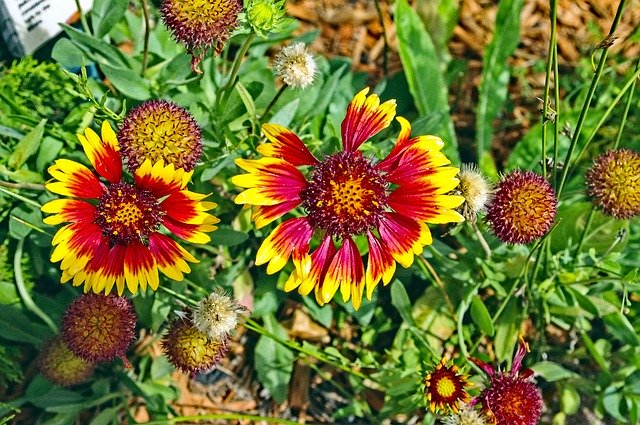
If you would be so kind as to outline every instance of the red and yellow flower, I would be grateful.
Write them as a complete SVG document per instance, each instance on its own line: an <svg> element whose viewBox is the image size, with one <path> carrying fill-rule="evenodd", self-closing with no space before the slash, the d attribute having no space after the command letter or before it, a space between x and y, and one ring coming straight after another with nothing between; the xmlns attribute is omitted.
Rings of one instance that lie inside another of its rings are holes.
<svg viewBox="0 0 640 425"><path fill-rule="evenodd" d="M444 142L436 136L410 137L410 124L403 117L398 117L401 128L396 144L386 158L378 162L362 154L359 148L364 142L390 125L395 115L396 101L381 102L376 94L368 96L367 88L356 95L349 105L342 127L342 150L317 160L296 134L280 125L264 124L263 130L269 141L257 148L264 157L257 159L237 159L236 164L248 173L232 177L233 184L246 189L236 197L235 203L253 206L252 218L259 229L302 205L306 215L285 220L265 239L257 253L256 264L267 264L267 274L277 273L292 259L295 267L284 288L287 292L296 289L304 296L314 290L317 301L322 305L330 301L339 288L344 301L351 300L355 309L359 308L365 287L369 300L375 287L381 280L386 286L392 278L397 263L409 268L413 261L432 240L427 223L461 222L464 218L454 210L464 201L464 197L445 194L456 187L458 168L447 166L450 162L441 151ZM366 270L356 241L369 246ZM313 235L320 237L317 247L310 252Z"/></svg>
<svg viewBox="0 0 640 425"><path fill-rule="evenodd" d="M460 403L469 403L470 397L466 390L471 384L467 381L467 377L463 374L458 373L458 369L456 365L447 365L447 359L443 357L432 372L426 375L424 379L425 393L428 404L431 411L445 412L450 411L456 413L459 411Z"/></svg>
<svg viewBox="0 0 640 425"><path fill-rule="evenodd" d="M45 223L52 225L68 223L57 231L52 242L55 247L51 256L51 262L61 262L62 282L72 281L74 287L84 283L84 291L109 294L115 285L120 296L126 287L133 293L148 286L155 290L159 284L159 271L178 282L191 270L187 263L198 261L173 239L165 234L165 230L184 240L195 243L207 243L210 239L206 233L216 229L217 218L208 213L217 204L202 200L207 196L185 189L192 174L175 168L173 164L165 165L162 160L152 163L147 159L135 172L131 183L123 178L123 165L116 135L108 123L104 121L101 131L101 138L90 128L78 137L90 162L97 172L98 177L87 167L77 162L58 158L48 171L54 178L45 185L51 192L69 197L48 202L42 208L43 212L54 214L44 219Z"/></svg>

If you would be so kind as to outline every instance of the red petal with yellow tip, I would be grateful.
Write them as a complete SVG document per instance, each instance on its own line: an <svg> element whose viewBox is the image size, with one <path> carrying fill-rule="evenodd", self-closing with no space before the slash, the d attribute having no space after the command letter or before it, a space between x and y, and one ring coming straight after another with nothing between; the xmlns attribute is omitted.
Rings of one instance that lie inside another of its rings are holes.
<svg viewBox="0 0 640 425"><path fill-rule="evenodd" d="M380 104L380 98L375 94L367 96L369 89L365 88L355 96L348 106L346 116L341 125L343 146L345 151L355 151L364 142L377 133L389 126L395 114L396 108L395 100L391 100Z"/></svg>
<svg viewBox="0 0 640 425"><path fill-rule="evenodd" d="M318 161L295 133L286 128L276 124L267 123L262 126L262 130L270 142L258 146L257 150L265 157L270 157L281 158L295 166L314 165L318 163Z"/></svg>

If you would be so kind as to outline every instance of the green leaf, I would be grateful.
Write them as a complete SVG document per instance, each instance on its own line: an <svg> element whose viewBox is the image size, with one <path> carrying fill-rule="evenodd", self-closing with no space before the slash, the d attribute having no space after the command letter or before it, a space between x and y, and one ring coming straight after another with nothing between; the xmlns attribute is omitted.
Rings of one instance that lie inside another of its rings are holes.
<svg viewBox="0 0 640 425"><path fill-rule="evenodd" d="M96 37L101 38L108 34L115 24L124 18L125 12L129 4L129 0L95 0L91 12L93 31Z"/></svg>
<svg viewBox="0 0 640 425"><path fill-rule="evenodd" d="M634 346L640 345L640 338L627 318L618 311L617 312L609 314L603 317L605 324L613 336L625 343Z"/></svg>
<svg viewBox="0 0 640 425"><path fill-rule="evenodd" d="M235 87L248 113L251 118L256 118L256 108L255 103L251 95L239 80L235 86Z"/></svg>
<svg viewBox="0 0 640 425"><path fill-rule="evenodd" d="M30 156L34 154L38 149L44 133L44 128L47 121L46 119L42 119L36 127L35 127L20 140L16 145L12 153L9 157L7 163L9 168L16 170L24 164Z"/></svg>
<svg viewBox="0 0 640 425"><path fill-rule="evenodd" d="M410 325L415 326L415 322L412 315L412 306L408 295L404 286L400 281L396 279L392 284L390 289L392 305L396 308L405 322Z"/></svg>
<svg viewBox="0 0 640 425"><path fill-rule="evenodd" d="M101 64L113 64L114 66L127 67L134 65L121 51L112 45L102 40L87 34L80 30L65 24L60 24L64 31L69 36L76 46L80 48L84 52L86 56Z"/></svg>
<svg viewBox="0 0 640 425"><path fill-rule="evenodd" d="M293 368L293 364L295 357L291 350L283 346L267 336L262 335L259 339L255 349L255 366L258 379L270 393L276 403L283 403L287 399L288 391L288 386ZM280 338L287 339L288 337L285 331L272 314L263 317L264 325L266 329Z"/></svg>
<svg viewBox="0 0 640 425"><path fill-rule="evenodd" d="M485 51L483 58L483 67L479 90L479 98L476 110L476 131L477 157L482 158L490 147L493 134L493 122L499 115L506 99L509 79L509 67L507 63L508 57L512 54L519 43L520 16L525 0L501 0L499 6L492 40Z"/></svg>
<svg viewBox="0 0 640 425"><path fill-rule="evenodd" d="M483 302L478 296L474 295L471 300L471 310L470 308L471 317L475 324L488 336L493 336L495 332L495 328L490 315L486 307Z"/></svg>
<svg viewBox="0 0 640 425"><path fill-rule="evenodd" d="M51 336L51 331L46 326L38 324L32 319L28 317L19 309L15 307L7 305L0 305L0 328L2 329L1 338L21 343L27 343L39 346L43 341Z"/></svg>
<svg viewBox="0 0 640 425"><path fill-rule="evenodd" d="M441 63L431 38L416 12L411 8L406 0L400 0L397 5L395 20L398 38L398 48L400 57L410 90L417 108L421 116L428 116L432 114L445 114L440 122L440 129L437 133L445 140L444 152L453 163L459 162L459 155L457 149L457 141L452 120L449 113L448 90L442 71Z"/></svg>
<svg viewBox="0 0 640 425"><path fill-rule="evenodd" d="M42 214L40 210L33 207L33 206L22 204L12 209L10 215L12 219L9 222L9 232L10 236L16 239L23 239L35 228L43 228L44 224L42 221Z"/></svg>
<svg viewBox="0 0 640 425"><path fill-rule="evenodd" d="M558 381L563 379L576 378L580 376L556 363L549 361L543 361L538 363L537 363L530 368L537 374L541 376L546 380L550 382Z"/></svg>
<svg viewBox="0 0 640 425"><path fill-rule="evenodd" d="M499 361L504 361L510 358L514 348L517 343L521 317L518 313L517 304L517 300L512 298L508 303L495 323L496 331L494 340L496 352L496 355Z"/></svg>
<svg viewBox="0 0 640 425"><path fill-rule="evenodd" d="M581 401L580 396L577 390L572 386L567 386L563 388L560 399L561 401L562 411L568 415L576 414L580 406Z"/></svg>
<svg viewBox="0 0 640 425"><path fill-rule="evenodd" d="M216 245L229 246L233 246L238 245L242 243L248 239L248 234L228 228L222 227L211 233L211 240L210 244Z"/></svg>
<svg viewBox="0 0 640 425"><path fill-rule="evenodd" d="M67 38L60 38L55 44L52 50L51 57L63 67L69 69L83 65L83 58L87 55L77 45Z"/></svg>
<svg viewBox="0 0 640 425"><path fill-rule="evenodd" d="M89 425L105 425L116 424L120 423L119 419L119 415L122 408L121 406L114 406L116 407L111 407L104 410L99 414L92 419Z"/></svg>
<svg viewBox="0 0 640 425"><path fill-rule="evenodd" d="M150 88L149 90L148 82L141 77L138 73L130 69L119 67L115 67L101 63L100 67L109 81L113 84L113 86L128 98L138 100L146 100L151 97Z"/></svg>
<svg viewBox="0 0 640 425"><path fill-rule="evenodd" d="M297 98L290 102L285 105L279 110L269 119L269 123L278 124L285 127L289 126L293 119L300 103L300 99Z"/></svg>

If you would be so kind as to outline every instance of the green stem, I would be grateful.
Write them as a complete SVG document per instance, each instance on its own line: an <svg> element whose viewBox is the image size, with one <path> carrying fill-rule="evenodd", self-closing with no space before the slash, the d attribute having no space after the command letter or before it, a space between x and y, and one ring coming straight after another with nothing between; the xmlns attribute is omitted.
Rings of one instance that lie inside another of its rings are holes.
<svg viewBox="0 0 640 425"><path fill-rule="evenodd" d="M44 185L40 184L26 183L16 183L8 182L0 180L0 186L8 188L17 189L40 190L46 190Z"/></svg>
<svg viewBox="0 0 640 425"><path fill-rule="evenodd" d="M625 126L628 114L632 101L634 94L637 79L634 79L631 87L623 115L620 127L614 144L613 149L617 149L622 135L624 126ZM636 63L635 72L637 73L640 68L640 58Z"/></svg>
<svg viewBox="0 0 640 425"><path fill-rule="evenodd" d="M424 273L430 275L438 287L447 305L450 314L454 321L457 320L457 317L454 306L446 290L442 281L435 270L427 260L424 256L419 256L419 264L422 269Z"/></svg>
<svg viewBox="0 0 640 425"><path fill-rule="evenodd" d="M41 319L52 331L54 334L58 334L58 328L49 316L35 304L28 291L25 285L21 262L22 258L24 243L24 239L20 239L17 244L13 262L15 283L19 294L26 308Z"/></svg>
<svg viewBox="0 0 640 425"><path fill-rule="evenodd" d="M541 163L542 161L542 173L544 178L547 179L547 163L546 159L547 147L547 135L546 128L549 105L549 96L551 76L553 66L555 46L557 42L556 37L557 5L557 0L551 0L550 10L551 31L546 73L543 100L543 106L542 119L543 121ZM557 75L555 75L554 86L557 86ZM553 123L557 123L557 114L556 119Z"/></svg>
<svg viewBox="0 0 640 425"><path fill-rule="evenodd" d="M85 33L89 35L92 35L92 33L86 19L85 13L84 15L80 2L80 0L75 0L75 4L80 18L81 24Z"/></svg>
<svg viewBox="0 0 640 425"><path fill-rule="evenodd" d="M481 232L476 222L472 222L471 226L474 231L474 233L478 239L479 242L485 253L486 259L488 260L491 258L492 254L491 248L489 246Z"/></svg>
<svg viewBox="0 0 640 425"><path fill-rule="evenodd" d="M556 187L558 175L559 139L559 132L560 102L559 85L560 87L560 76L558 68L558 49L557 42L554 46L554 53L553 57L554 63L554 100L556 111L556 121L554 127L554 141L553 164L553 187Z"/></svg>
<svg viewBox="0 0 640 425"><path fill-rule="evenodd" d="M280 337L274 334L268 330L251 318L247 318L245 324L246 328L272 339L276 342L289 348L311 357L315 358L340 370L364 380L370 380L370 377L352 368L335 362L323 355L316 352L310 351L300 344Z"/></svg>
<svg viewBox="0 0 640 425"><path fill-rule="evenodd" d="M212 413L214 414L209 414L186 416L180 416L172 418L167 418L157 421L146 422L146 425L162 425L186 422L196 422L216 420L247 420L253 423L267 422L285 425L299 425L299 422L289 420L280 418L259 416L239 413Z"/></svg>
<svg viewBox="0 0 640 425"><path fill-rule="evenodd" d="M237 76L242 62L256 34L252 32L248 35L240 49L237 54L235 58L229 78L226 84L221 88L220 93L224 93L230 90L235 85Z"/></svg>
<svg viewBox="0 0 640 425"><path fill-rule="evenodd" d="M198 302L193 300L186 296L170 289L164 285L160 285L160 289L169 294L179 299L187 304L189 304L195 306L199 303Z"/></svg>
<svg viewBox="0 0 640 425"><path fill-rule="evenodd" d="M150 35L150 18L148 4L147 0L141 0L141 3L144 20L145 25L145 29L143 43L143 58L141 71L140 75L143 76L148 66L149 41Z"/></svg>
<svg viewBox="0 0 640 425"><path fill-rule="evenodd" d="M598 122L593 129L590 135L576 158L576 162L580 159L586 150L587 147L595 137L595 136L614 109L618 104L622 98L631 87L635 87L635 83L640 75L640 69L636 69L636 71L623 87L613 101L610 102L609 106L603 114ZM626 116L625 114L623 123L620 125L623 126L626 122ZM618 140L622 131L621 127L618 134Z"/></svg>
<svg viewBox="0 0 640 425"><path fill-rule="evenodd" d="M587 235L591 226L592 223L595 216L595 208L591 207L591 209L588 217L578 245L574 256L576 259L578 255L581 251L587 239Z"/></svg>
<svg viewBox="0 0 640 425"><path fill-rule="evenodd" d="M39 209L43 206L42 205L35 201L13 192L2 187L5 185L0 185L0 192L6 193L7 194L15 198L35 207Z"/></svg>
<svg viewBox="0 0 640 425"><path fill-rule="evenodd" d="M265 118L267 116L271 109L276 103L285 91L286 89L286 85L283 85L278 91L274 97L268 105L264 111L261 117L261 118Z"/></svg>
<svg viewBox="0 0 640 425"><path fill-rule="evenodd" d="M570 163L585 121L587 113L594 95L596 87L603 72L607 57L608 52L610 45L605 44L602 48L602 53L586 97L573 135L571 139L570 145L564 161L564 166L560 182L557 191L557 198L559 199L563 190L570 167ZM615 32L620 21L626 0L621 0L617 10L609 34L606 38L611 38Z"/></svg>

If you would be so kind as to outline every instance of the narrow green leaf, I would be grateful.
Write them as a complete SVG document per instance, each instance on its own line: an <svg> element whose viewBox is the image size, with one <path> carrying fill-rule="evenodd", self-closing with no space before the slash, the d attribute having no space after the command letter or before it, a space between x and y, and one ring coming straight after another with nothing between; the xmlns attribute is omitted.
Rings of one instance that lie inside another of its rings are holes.
<svg viewBox="0 0 640 425"><path fill-rule="evenodd" d="M243 232L237 231L230 228L222 228L222 227L211 233L211 245L234 246L239 245L248 239L248 234Z"/></svg>
<svg viewBox="0 0 640 425"><path fill-rule="evenodd" d="M395 20L398 38L398 46L400 57L410 90L417 108L421 116L425 117L434 114L442 114L438 134L444 139L445 143L443 150L452 162L459 162L459 155L457 149L457 141L452 120L449 113L448 90L442 71L443 67L430 36L417 13L411 8L406 0L400 0L397 5Z"/></svg>
<svg viewBox="0 0 640 425"><path fill-rule="evenodd" d="M396 308L405 322L410 325L415 326L415 322L412 315L412 306L409 297L403 284L399 280L395 280L392 284L390 289L392 305Z"/></svg>
<svg viewBox="0 0 640 425"><path fill-rule="evenodd" d="M499 361L504 361L511 358L514 348L517 343L520 326L521 317L518 313L517 302L513 297L507 304L501 315L498 318L495 324L496 331L494 340L496 355Z"/></svg>
<svg viewBox="0 0 640 425"><path fill-rule="evenodd" d="M251 95L248 91L240 81L238 81L235 86L236 89L250 117L253 119L256 117L256 108L255 103Z"/></svg>
<svg viewBox="0 0 640 425"><path fill-rule="evenodd" d="M80 30L65 24L60 24L64 31L69 36L76 46L80 48L87 56L93 60L102 64L111 64L115 66L127 67L128 68L134 65L120 50L108 43L102 40L87 34Z"/></svg>
<svg viewBox="0 0 640 425"><path fill-rule="evenodd" d="M9 222L9 232L10 236L16 239L24 239L34 228L41 229L45 227L42 221L42 212L30 205L24 205L24 204L16 207L11 210L11 216L12 218Z"/></svg>
<svg viewBox="0 0 640 425"><path fill-rule="evenodd" d="M478 296L474 295L471 300L471 310L470 308L471 317L475 324L488 336L492 337L495 332L495 328L490 315L486 307L483 302Z"/></svg>
<svg viewBox="0 0 640 425"><path fill-rule="evenodd" d="M483 67L479 91L479 98L476 110L476 131L477 157L482 158L490 147L493 134L493 122L500 112L507 97L507 92L509 77L509 68L507 64L507 58L513 53L519 42L520 16L525 0L501 0L499 6L492 40L488 46L483 57Z"/></svg>
<svg viewBox="0 0 640 425"><path fill-rule="evenodd" d="M91 12L93 31L96 37L101 38L107 34L113 27L117 23L122 20L129 4L129 0L95 0Z"/></svg>
<svg viewBox="0 0 640 425"><path fill-rule="evenodd" d="M47 121L46 119L42 119L36 127L35 127L18 142L8 159L7 164L10 169L16 170L22 166L30 156L37 152L44 133L44 128Z"/></svg>
<svg viewBox="0 0 640 425"><path fill-rule="evenodd" d="M33 320L28 317L19 309L13 306L5 305L0 305L0 328L2 328L2 338L20 343L29 343L38 346L46 339L51 336L51 332L46 326L38 324Z"/></svg>
<svg viewBox="0 0 640 425"><path fill-rule="evenodd" d="M613 336L625 343L634 346L640 346L640 338L627 318L618 311L617 312L609 314L603 317L605 324Z"/></svg>
<svg viewBox="0 0 640 425"><path fill-rule="evenodd" d="M147 100L151 95L148 85L148 82L141 77L138 73L130 69L119 67L114 67L106 64L102 64L99 66L113 86L128 98L138 100Z"/></svg>
<svg viewBox="0 0 640 425"><path fill-rule="evenodd" d="M288 103L281 108L269 119L269 123L279 124L287 128L293 120L298 109L301 99L297 98L292 101Z"/></svg>
<svg viewBox="0 0 640 425"><path fill-rule="evenodd" d="M550 382L566 379L579 377L579 375L567 369L556 363L549 361L542 361L532 366L531 369L537 374L541 376L546 380Z"/></svg>

